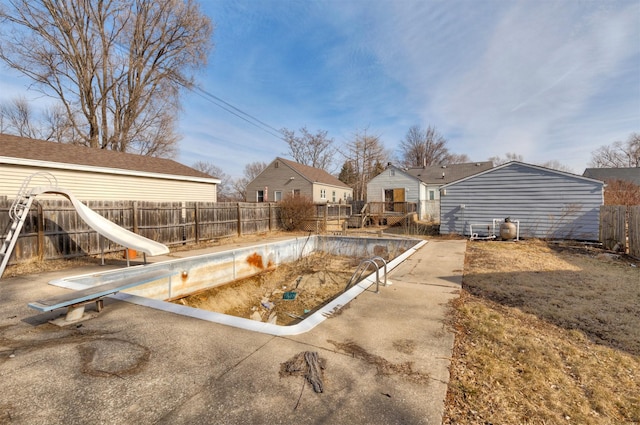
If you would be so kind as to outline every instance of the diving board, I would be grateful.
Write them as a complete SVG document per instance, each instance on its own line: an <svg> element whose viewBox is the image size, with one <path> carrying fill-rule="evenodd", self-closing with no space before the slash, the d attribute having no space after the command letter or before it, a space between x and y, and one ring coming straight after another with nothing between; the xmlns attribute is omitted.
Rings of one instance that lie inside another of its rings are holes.
<svg viewBox="0 0 640 425"><path fill-rule="evenodd" d="M102 309L103 305L103 298L129 288L172 276L174 272L167 270L155 270L138 275L95 286L46 299L39 300L28 304L29 307L44 312L48 312L61 308L68 307L68 311L65 318L52 321L53 324L64 325L73 323L90 318L84 316L84 306L89 303L96 301L96 308L99 313Z"/></svg>

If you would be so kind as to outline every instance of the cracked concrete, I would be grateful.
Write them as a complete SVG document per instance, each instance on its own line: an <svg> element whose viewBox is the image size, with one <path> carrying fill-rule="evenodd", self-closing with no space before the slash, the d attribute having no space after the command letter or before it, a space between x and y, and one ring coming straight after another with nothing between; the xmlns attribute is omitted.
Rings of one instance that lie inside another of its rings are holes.
<svg viewBox="0 0 640 425"><path fill-rule="evenodd" d="M441 424L454 336L444 323L449 301L459 295L466 241L430 241L388 275L393 284L380 289L380 293L364 292L338 313L307 333L286 337L275 337L186 317L106 298L104 310L95 318L64 330L46 322L61 312L41 314L27 307L28 302L67 291L47 284L52 278L104 270L98 266L0 280L0 392L0 424L123 424L267 424L311 423L316 424ZM326 367L322 371L323 393L316 393L303 376L280 376L281 365L304 351L316 351ZM183 257L203 252L179 252Z"/></svg>

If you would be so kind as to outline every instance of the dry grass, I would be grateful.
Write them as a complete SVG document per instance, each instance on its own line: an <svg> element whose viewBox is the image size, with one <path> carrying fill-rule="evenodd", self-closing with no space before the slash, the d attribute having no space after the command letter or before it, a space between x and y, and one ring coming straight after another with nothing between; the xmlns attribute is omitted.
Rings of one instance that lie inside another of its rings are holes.
<svg viewBox="0 0 640 425"><path fill-rule="evenodd" d="M637 312L640 301L640 271L631 260L611 258L596 250L578 246L549 245L538 241L513 243L491 242L468 243L462 297L455 302L452 323L457 331L445 419L446 424L640 424L640 317Z"/></svg>
<svg viewBox="0 0 640 425"><path fill-rule="evenodd" d="M69 259L60 259L41 261L35 259L12 265L7 266L3 275L2 278L6 278L40 273L54 271L63 270L90 264L100 264L100 258L90 257L87 256Z"/></svg>

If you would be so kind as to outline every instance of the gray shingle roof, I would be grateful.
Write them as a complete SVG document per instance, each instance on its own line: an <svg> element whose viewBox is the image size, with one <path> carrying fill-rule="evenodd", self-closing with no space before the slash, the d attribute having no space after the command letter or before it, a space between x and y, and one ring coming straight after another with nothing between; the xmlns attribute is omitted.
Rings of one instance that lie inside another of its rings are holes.
<svg viewBox="0 0 640 425"><path fill-rule="evenodd" d="M410 168L403 170L408 174L419 179L423 182L429 184L446 184L472 175L493 168L492 161L486 161L484 162L466 163Z"/></svg>
<svg viewBox="0 0 640 425"><path fill-rule="evenodd" d="M582 176L604 181L619 180L627 181L640 186L640 167L636 167L634 168L586 168Z"/></svg>
<svg viewBox="0 0 640 425"><path fill-rule="evenodd" d="M211 178L213 177L170 159L152 157L93 148L75 145L44 141L4 134L0 134L0 157L7 157L31 160L35 160L83 166L100 167L142 172L154 173L203 178Z"/></svg>
<svg viewBox="0 0 640 425"><path fill-rule="evenodd" d="M310 181L340 187L351 188L334 176L321 169L305 165L289 160L277 157L276 160L283 162L304 177Z"/></svg>

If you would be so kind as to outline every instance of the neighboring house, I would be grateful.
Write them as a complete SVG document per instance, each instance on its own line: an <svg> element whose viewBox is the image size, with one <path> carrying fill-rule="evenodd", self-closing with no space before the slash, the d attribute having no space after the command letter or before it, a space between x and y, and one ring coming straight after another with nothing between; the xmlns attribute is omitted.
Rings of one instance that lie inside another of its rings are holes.
<svg viewBox="0 0 640 425"><path fill-rule="evenodd" d="M618 180L625 181L640 186L640 167L635 167L631 168L586 168L582 176L603 181L607 183L611 181Z"/></svg>
<svg viewBox="0 0 640 425"><path fill-rule="evenodd" d="M441 217L440 234L470 235L470 225L474 225L474 232L485 229L492 224L493 219L503 220L508 217L513 221L519 221L520 236L526 238L553 238L597 241L599 237L599 211L603 201L603 182L569 173L520 162L510 162L491 169L451 183L441 187Z"/></svg>
<svg viewBox="0 0 640 425"><path fill-rule="evenodd" d="M492 162L454 164L422 167L403 169L390 164L384 171L369 181L367 185L367 202L384 202L391 206L395 203L402 202L408 202L417 204L418 219L423 220L430 220L438 222L440 217L440 195L439 188L445 184L492 168Z"/></svg>
<svg viewBox="0 0 640 425"><path fill-rule="evenodd" d="M346 203L352 201L353 189L324 170L300 164L289 160L277 157L253 180L246 187L246 202L279 202L288 194L296 196L306 196L315 203Z"/></svg>
<svg viewBox="0 0 640 425"><path fill-rule="evenodd" d="M4 134L0 134L0 196L5 196L10 199L14 198L26 178L36 173L49 173L55 177L58 186L72 192L79 200L112 200L171 201L217 201L217 186L220 180L172 160L79 146L31 139ZM33 177L32 185L43 186L49 184L44 177Z"/></svg>

